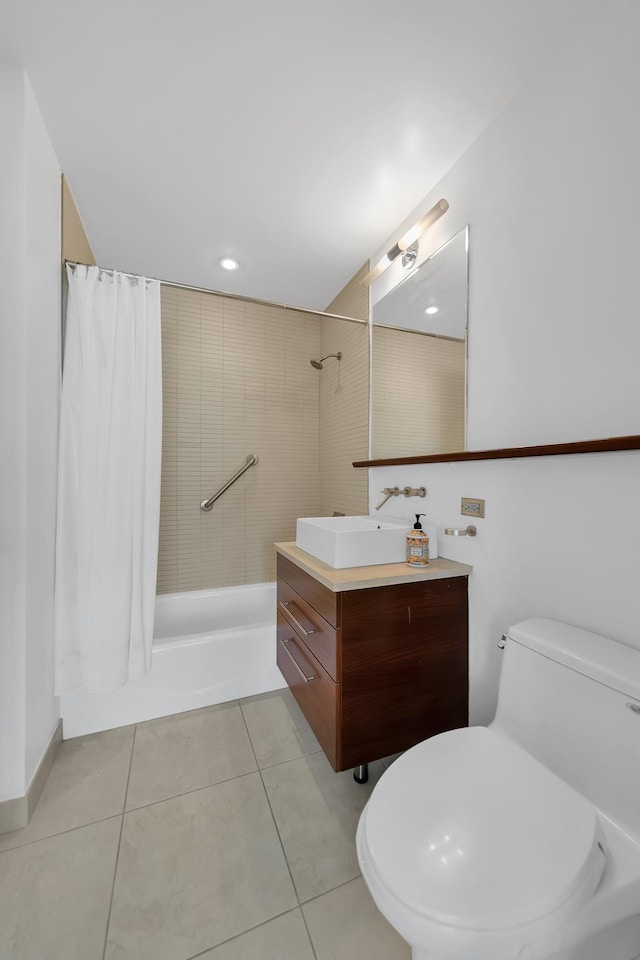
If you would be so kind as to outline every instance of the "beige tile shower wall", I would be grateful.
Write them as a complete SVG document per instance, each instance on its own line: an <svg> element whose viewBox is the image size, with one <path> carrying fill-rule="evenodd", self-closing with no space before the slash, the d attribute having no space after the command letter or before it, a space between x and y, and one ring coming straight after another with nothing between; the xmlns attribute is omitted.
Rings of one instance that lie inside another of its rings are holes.
<svg viewBox="0 0 640 960"><path fill-rule="evenodd" d="M96 261L79 213L65 177L63 175L62 180L62 259L85 264L95 265Z"/></svg>
<svg viewBox="0 0 640 960"><path fill-rule="evenodd" d="M465 343L381 327L373 327L373 363L372 458L383 458L416 454L416 438L420 452L426 454L464 450L465 426Z"/></svg>
<svg viewBox="0 0 640 960"><path fill-rule="evenodd" d="M275 580L274 541L294 540L296 517L319 513L319 397L317 375L308 362L319 350L319 319L313 315L176 288L162 287L164 424L158 591L162 593ZM244 463L251 452L260 458L214 505L210 514L199 511L200 500L214 494Z"/></svg>
<svg viewBox="0 0 640 960"><path fill-rule="evenodd" d="M328 360L323 371L316 372L320 382L320 447L321 515L331 515L336 512L348 515L368 513L368 479L366 470L353 468L352 461L368 457L369 349L368 323L356 323L324 317L321 321L320 354L342 352L342 361ZM327 308L327 312L367 320L369 316L369 289L360 282L369 270L368 261Z"/></svg>
<svg viewBox="0 0 640 960"><path fill-rule="evenodd" d="M326 313L368 321L370 309L370 288L361 282L370 270L370 264L367 260L340 292L325 309Z"/></svg>

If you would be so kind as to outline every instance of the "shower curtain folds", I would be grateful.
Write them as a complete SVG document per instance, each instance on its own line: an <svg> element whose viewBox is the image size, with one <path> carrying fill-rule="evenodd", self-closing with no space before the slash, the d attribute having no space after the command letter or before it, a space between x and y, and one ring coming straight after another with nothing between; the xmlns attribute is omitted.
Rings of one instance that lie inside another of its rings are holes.
<svg viewBox="0 0 640 960"><path fill-rule="evenodd" d="M55 661L57 694L80 688L93 692L111 691L150 670L156 581L159 523L162 413L160 310L160 283L92 267L66 267L69 284L61 409L56 558Z"/></svg>

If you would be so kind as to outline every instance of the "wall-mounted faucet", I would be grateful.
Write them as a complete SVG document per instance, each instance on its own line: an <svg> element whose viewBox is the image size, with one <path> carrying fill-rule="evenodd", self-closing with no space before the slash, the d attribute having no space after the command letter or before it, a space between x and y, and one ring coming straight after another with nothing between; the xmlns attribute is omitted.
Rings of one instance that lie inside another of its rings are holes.
<svg viewBox="0 0 640 960"><path fill-rule="evenodd" d="M381 493L385 494L384 498L379 504L375 506L375 509L378 510L387 502L390 497L399 495L401 491L397 486L393 488L384 488Z"/></svg>
<svg viewBox="0 0 640 960"><path fill-rule="evenodd" d="M425 497L427 493L426 487L412 488L406 485L402 490L396 486L392 488L388 487L383 489L382 492L385 495L383 500L379 504L375 506L375 510L380 510L383 505L393 496L398 496L402 494L406 497L410 497L414 496Z"/></svg>

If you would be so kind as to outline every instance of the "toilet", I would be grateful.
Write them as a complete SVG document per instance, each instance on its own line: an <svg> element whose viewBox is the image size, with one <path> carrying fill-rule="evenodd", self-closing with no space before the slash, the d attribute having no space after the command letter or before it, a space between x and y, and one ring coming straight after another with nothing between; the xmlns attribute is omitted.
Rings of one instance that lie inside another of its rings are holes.
<svg viewBox="0 0 640 960"><path fill-rule="evenodd" d="M567 624L538 617L513 625L499 645L504 648L496 716L489 726L451 730L416 745L396 760L379 780L361 816L356 841L361 873L381 913L411 947L413 960L640 960L640 651Z"/></svg>

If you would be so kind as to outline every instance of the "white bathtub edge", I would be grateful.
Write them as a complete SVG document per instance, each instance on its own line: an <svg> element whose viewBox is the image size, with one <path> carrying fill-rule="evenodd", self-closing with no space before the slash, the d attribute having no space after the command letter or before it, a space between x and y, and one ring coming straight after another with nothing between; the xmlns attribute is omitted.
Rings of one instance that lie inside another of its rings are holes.
<svg viewBox="0 0 640 960"><path fill-rule="evenodd" d="M192 628L200 622L215 622L215 598L233 599L233 605L222 604L218 612L223 623L231 612L233 620L236 606L247 622L242 622L203 633L186 630L183 636L167 636L154 642L151 670L145 676L131 681L118 690L106 693L89 693L81 689L60 697L60 711L63 727L63 740L212 706L281 689L287 686L276 661L275 583L258 585L260 591L268 590L273 619L264 621L264 596L252 605L251 598L256 596L256 585L164 596L167 601L174 599L186 608L202 600L214 605L205 610L205 617L184 617L183 626ZM180 617L176 617L176 626L180 626Z"/></svg>
<svg viewBox="0 0 640 960"><path fill-rule="evenodd" d="M286 682L276 665L275 666L244 678L229 680L195 694L181 693L171 697L165 696L161 702L152 697L145 700L139 696L132 697L126 688L112 693L90 694L85 691L75 691L64 696L63 725L63 739L68 739L142 722L270 692L285 688Z"/></svg>

